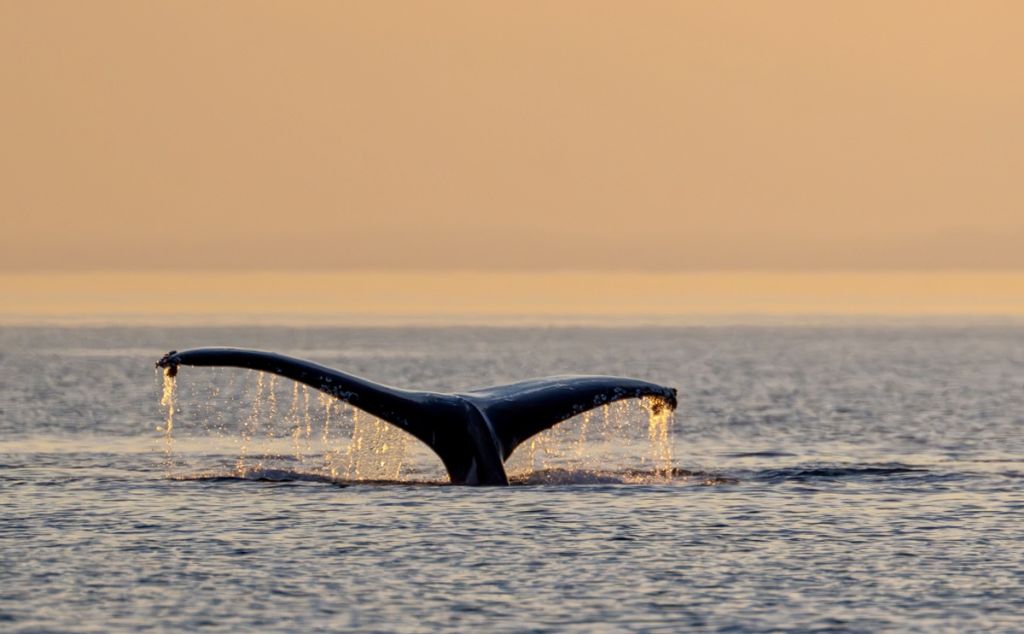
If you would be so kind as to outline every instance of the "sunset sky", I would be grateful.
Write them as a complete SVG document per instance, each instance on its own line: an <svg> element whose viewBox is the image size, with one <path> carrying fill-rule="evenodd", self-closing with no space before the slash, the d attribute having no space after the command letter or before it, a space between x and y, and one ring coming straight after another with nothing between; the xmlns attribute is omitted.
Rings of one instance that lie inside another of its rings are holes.
<svg viewBox="0 0 1024 634"><path fill-rule="evenodd" d="M1024 6L1021 2L256 2L0 2L0 191L0 277L81 273L307 271L587 271L662 275L713 272L966 272L978 276L1024 269Z"/></svg>

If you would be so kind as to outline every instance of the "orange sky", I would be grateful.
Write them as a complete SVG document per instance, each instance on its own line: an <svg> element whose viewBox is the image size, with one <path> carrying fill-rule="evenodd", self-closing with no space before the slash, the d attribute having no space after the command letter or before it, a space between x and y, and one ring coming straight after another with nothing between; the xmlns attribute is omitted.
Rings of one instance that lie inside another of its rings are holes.
<svg viewBox="0 0 1024 634"><path fill-rule="evenodd" d="M677 271L710 270L873 270L1024 269L1024 3L1018 2L326 2L11 2L0 3L0 156L0 272L183 269L553 269Z"/></svg>

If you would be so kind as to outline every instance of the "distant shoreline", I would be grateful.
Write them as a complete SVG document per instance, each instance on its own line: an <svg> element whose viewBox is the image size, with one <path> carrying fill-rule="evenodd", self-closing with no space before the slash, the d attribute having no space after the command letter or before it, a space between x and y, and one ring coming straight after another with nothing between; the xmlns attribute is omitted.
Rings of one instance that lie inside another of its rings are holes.
<svg viewBox="0 0 1024 634"><path fill-rule="evenodd" d="M591 326L780 325L892 323L1018 323L1024 321L1024 272L720 272L692 273L516 272L443 272L351 271L298 273L152 272L40 273L0 274L0 325L212 325L375 326L458 325Z"/></svg>

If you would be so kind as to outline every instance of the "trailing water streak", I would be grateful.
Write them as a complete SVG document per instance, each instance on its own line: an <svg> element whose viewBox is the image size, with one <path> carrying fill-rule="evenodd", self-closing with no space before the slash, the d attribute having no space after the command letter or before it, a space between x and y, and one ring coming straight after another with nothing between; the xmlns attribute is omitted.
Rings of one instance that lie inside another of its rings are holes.
<svg viewBox="0 0 1024 634"><path fill-rule="evenodd" d="M301 444L303 427L302 426L302 420L299 414L299 392L300 384L292 383L292 395L287 416L287 420L291 429L292 447L292 452L296 461L301 463L304 458Z"/></svg>
<svg viewBox="0 0 1024 634"><path fill-rule="evenodd" d="M379 419L361 412L356 408L350 407L352 428L348 442L347 461L345 473L347 479L356 481L361 480L398 479L405 457L408 435Z"/></svg>
<svg viewBox="0 0 1024 634"><path fill-rule="evenodd" d="M310 408L310 398L309 387L306 385L302 385L303 405L303 421L305 436L305 452L308 453L312 452L312 442L313 426Z"/></svg>
<svg viewBox="0 0 1024 634"><path fill-rule="evenodd" d="M256 388L250 415L243 421L239 446L239 455L236 464L236 472L240 475L244 476L247 470L246 458L259 426L263 404L265 384L264 379L265 373L257 373Z"/></svg>
<svg viewBox="0 0 1024 634"><path fill-rule="evenodd" d="M334 399L322 393L318 395L320 404L324 412L324 417L321 438L323 449L323 470L332 478L336 477L337 473L337 468L335 464L337 450L332 443L331 428L331 416Z"/></svg>
<svg viewBox="0 0 1024 634"><path fill-rule="evenodd" d="M275 389L278 381L278 375L270 375L268 378L268 384L266 390L267 413L266 416L261 416L272 423L276 422L278 415L277 398ZM274 439L275 425L264 425L264 433L268 440Z"/></svg>
<svg viewBox="0 0 1024 634"><path fill-rule="evenodd" d="M163 446L165 467L169 469L173 466L174 439L173 435L175 406L176 384L175 373L168 368L163 373L163 389L160 403L166 410L166 414L165 423L162 429L164 440Z"/></svg>
<svg viewBox="0 0 1024 634"><path fill-rule="evenodd" d="M673 465L671 434L671 425L673 418L673 410L662 406L660 402L650 397L645 397L640 401L648 415L648 437L650 442L654 473L663 477L671 477Z"/></svg>

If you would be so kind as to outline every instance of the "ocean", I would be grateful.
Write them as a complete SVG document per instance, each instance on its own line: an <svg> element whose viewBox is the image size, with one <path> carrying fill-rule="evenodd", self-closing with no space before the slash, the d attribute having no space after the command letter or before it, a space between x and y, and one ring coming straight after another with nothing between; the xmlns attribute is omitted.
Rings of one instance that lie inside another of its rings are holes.
<svg viewBox="0 0 1024 634"><path fill-rule="evenodd" d="M0 630L5 632L238 631L523 632L1022 631L1024 619L1024 326L1009 324L859 324L649 327L15 327L0 328ZM449 487L439 461L417 442L360 412L282 380L243 370L182 367L173 390L173 425L169 430L163 378L153 365L167 350L226 345L280 351L398 387L454 391L554 374L606 374L636 377L679 388L679 407L664 436L635 402L601 408L555 427L512 455L510 487Z"/></svg>

